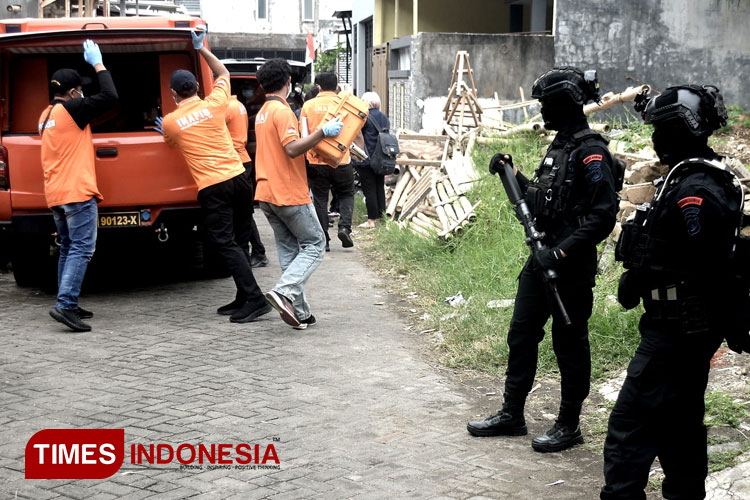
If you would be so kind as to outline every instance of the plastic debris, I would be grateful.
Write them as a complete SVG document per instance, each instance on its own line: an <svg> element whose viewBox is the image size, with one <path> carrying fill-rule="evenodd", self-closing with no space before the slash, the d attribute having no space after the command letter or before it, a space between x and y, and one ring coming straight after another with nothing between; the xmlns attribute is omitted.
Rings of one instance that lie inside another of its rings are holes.
<svg viewBox="0 0 750 500"><path fill-rule="evenodd" d="M463 296L461 290L455 295L450 297L446 297L445 302L453 307L457 307L461 305L464 305L468 303L466 299Z"/></svg>
<svg viewBox="0 0 750 500"><path fill-rule="evenodd" d="M509 307L513 305L516 299L501 299L499 300L492 300L487 303L487 308L505 308Z"/></svg>

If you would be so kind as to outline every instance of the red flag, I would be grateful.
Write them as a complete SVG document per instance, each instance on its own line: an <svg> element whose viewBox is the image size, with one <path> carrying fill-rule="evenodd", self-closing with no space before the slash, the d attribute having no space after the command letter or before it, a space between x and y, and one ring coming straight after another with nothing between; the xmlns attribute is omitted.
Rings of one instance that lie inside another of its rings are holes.
<svg viewBox="0 0 750 500"><path fill-rule="evenodd" d="M313 38L312 36L308 31L307 36L305 62L306 65L311 64L315 61L315 52Z"/></svg>

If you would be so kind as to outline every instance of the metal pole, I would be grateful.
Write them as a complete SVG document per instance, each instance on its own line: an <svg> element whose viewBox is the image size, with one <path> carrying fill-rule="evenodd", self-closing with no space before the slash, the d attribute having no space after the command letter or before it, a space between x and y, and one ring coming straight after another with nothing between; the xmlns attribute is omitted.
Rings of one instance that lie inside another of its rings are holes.
<svg viewBox="0 0 750 500"><path fill-rule="evenodd" d="M140 16L139 15L139 0L135 0L136 6L136 17Z"/></svg>
<svg viewBox="0 0 750 500"><path fill-rule="evenodd" d="M121 17L125 17L126 15L126 11L127 7L126 6L126 0L120 0L120 15Z"/></svg>

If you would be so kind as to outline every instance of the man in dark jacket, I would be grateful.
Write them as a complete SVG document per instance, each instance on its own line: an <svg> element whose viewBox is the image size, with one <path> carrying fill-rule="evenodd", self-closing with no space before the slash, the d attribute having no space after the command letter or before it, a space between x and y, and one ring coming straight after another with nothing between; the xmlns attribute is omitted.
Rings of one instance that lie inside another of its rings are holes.
<svg viewBox="0 0 750 500"><path fill-rule="evenodd" d="M497 414L480 421L468 422L467 429L473 436L527 435L524 413L525 402L533 383L537 367L538 345L544 337L544 326L551 315L553 345L561 376L561 401L558 417L553 427L532 441L533 449L540 452L557 452L583 442L579 421L582 405L589 392L591 367L588 334L588 320L592 310L597 258L596 245L607 237L613 228L618 207L618 199L612 172L612 159L603 138L589 129L582 107L588 100L598 100L598 86L594 71L584 73L575 68L564 67L551 70L538 77L533 86L532 96L540 100L545 127L559 131L536 172L535 178L530 181L514 168L514 173L533 213L538 229L546 235L542 243L547 247L527 261L520 275L514 311L507 340L509 348L503 407ZM541 272L547 269L556 270L559 294L570 318L570 324L566 324L558 308L551 303ZM492 163L511 163L510 155L498 154Z"/></svg>
<svg viewBox="0 0 750 500"><path fill-rule="evenodd" d="M52 211L60 241L60 252L58 264L58 292L56 306L50 310L51 317L75 331L91 331L91 326L81 320L93 317L93 313L79 307L78 297L88 264L94 253L97 235L97 203L103 199L97 187L93 144L90 122L117 104L118 96L110 74L102 63L102 56L98 45L91 40L86 40L83 45L85 61L96 70L100 93L90 96L83 96L83 80L76 70L70 69L60 69L53 74L50 85L54 97L49 107L42 112L39 119L39 132L41 136L41 161L44 172L45 194L48 205Z"/></svg>
<svg viewBox="0 0 750 500"><path fill-rule="evenodd" d="M604 450L604 472L606 484L601 491L601 499L643 499L651 465L658 455L665 477L662 485L663 497L671 499L699 499L705 497L705 479L708 473L704 399L711 359L725 337L731 349L747 352L750 348L748 286L739 263L748 261L739 254L742 242L735 234L741 223L743 195L739 182L707 143L712 132L725 124L727 117L722 98L715 86L673 86L651 100L644 96L636 101L636 110L641 111L645 122L654 124L653 143L660 160L671 168L651 203L640 206L633 220L625 222L616 255L628 269L621 279L618 295L621 304L630 310L643 300L645 311L639 323L641 340L627 371L627 376L611 415Z"/></svg>

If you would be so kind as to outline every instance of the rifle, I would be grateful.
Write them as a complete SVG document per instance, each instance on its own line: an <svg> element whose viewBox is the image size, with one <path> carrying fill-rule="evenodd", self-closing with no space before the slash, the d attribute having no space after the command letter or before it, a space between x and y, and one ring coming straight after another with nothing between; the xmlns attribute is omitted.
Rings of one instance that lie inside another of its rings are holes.
<svg viewBox="0 0 750 500"><path fill-rule="evenodd" d="M509 160L505 162L503 154L496 154L491 160L489 168L491 174L497 173L500 177L505 191L514 208L514 213L525 229L526 237L525 241L531 252L532 258L537 252L546 248L542 241L545 237L545 233L538 231L535 225L533 216L525 200L518 183L513 173L512 160L508 154ZM556 272L552 269L542 269L542 275L543 279L555 301L563 319L566 325L572 325L569 317L559 294L556 283L558 277Z"/></svg>

